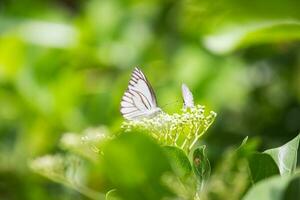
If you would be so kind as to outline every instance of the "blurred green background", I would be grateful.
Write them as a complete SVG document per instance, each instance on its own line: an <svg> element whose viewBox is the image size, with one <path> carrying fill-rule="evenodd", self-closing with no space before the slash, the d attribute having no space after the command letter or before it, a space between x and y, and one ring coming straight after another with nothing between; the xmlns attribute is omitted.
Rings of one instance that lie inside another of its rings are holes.
<svg viewBox="0 0 300 200"><path fill-rule="evenodd" d="M120 99L126 87L133 67L140 66L152 84L156 92L159 104L166 112L177 112L181 107L181 83L185 82L193 92L196 103L204 105L218 113L215 123L203 139L208 148L209 157L213 166L230 146L239 144L246 135L261 142L259 148L264 149L281 145L298 134L300 127L300 2L296 0L249 1L227 0L139 0L42 0L0 0L0 199L28 199L32 200L73 199L86 199L76 192L49 181L31 172L28 168L29 159L48 153L58 152L58 142L62 134L67 131L80 132L89 127L105 125L113 132L117 132L123 119L119 113Z"/></svg>

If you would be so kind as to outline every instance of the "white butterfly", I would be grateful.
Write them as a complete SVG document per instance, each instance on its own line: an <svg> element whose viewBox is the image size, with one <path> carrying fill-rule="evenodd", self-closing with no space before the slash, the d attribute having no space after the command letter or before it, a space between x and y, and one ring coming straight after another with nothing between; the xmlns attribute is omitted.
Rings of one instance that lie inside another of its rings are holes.
<svg viewBox="0 0 300 200"><path fill-rule="evenodd" d="M189 89L186 85L186 84L183 83L182 86L182 94L184 102L184 108L190 108L194 107L194 102L193 95Z"/></svg>
<svg viewBox="0 0 300 200"><path fill-rule="evenodd" d="M121 107L120 111L124 118L130 120L137 120L143 118L149 118L153 117L162 111L157 105L157 100L154 91L143 72L139 68L135 68L131 75L131 79L130 79L128 87L123 96L121 102Z"/></svg>

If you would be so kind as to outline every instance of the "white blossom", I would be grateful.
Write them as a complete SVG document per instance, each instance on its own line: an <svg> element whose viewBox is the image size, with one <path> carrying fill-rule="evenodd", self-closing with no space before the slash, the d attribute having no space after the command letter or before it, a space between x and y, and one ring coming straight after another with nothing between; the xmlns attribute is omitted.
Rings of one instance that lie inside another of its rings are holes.
<svg viewBox="0 0 300 200"><path fill-rule="evenodd" d="M216 116L215 112L211 111L207 114L205 114L205 106L197 105L192 108L182 109L180 114L177 113L173 114L162 113L153 118L144 118L140 120L136 120L128 121L123 122L122 127L125 131L129 131L135 129L140 129L146 131L163 145L170 145L180 147L181 149L189 151L210 126L214 120Z"/></svg>
<svg viewBox="0 0 300 200"><path fill-rule="evenodd" d="M112 138L113 137L109 135L109 132L107 128L103 126L100 127L92 128L85 129L82 134L72 133L64 133L60 141L60 146L64 149L68 150L92 160L97 160L99 156L99 153L101 153L101 145L107 140Z"/></svg>

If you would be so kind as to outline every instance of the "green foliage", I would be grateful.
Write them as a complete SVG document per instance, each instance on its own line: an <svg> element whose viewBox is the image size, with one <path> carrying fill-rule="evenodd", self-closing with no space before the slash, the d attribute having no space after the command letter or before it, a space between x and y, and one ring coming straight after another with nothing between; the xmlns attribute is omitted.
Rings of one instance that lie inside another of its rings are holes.
<svg viewBox="0 0 300 200"><path fill-rule="evenodd" d="M192 6L184 8L187 15L186 19L194 21L191 27L183 24L182 26L192 33L195 33L197 27L202 27L203 39L204 45L213 52L222 54L234 51L238 49L247 47L251 45L265 43L275 43L279 41L299 40L300 22L300 16L297 10L300 4L296 1L290 0L283 4L280 0L270 1L263 1L255 0L250 3L234 0L218 0L215 4L207 0L201 1L193 0L189 2ZM198 20L192 20L191 17L198 18ZM195 9L194 7L198 7L200 9ZM208 18L211 20L203 20Z"/></svg>
<svg viewBox="0 0 300 200"><path fill-rule="evenodd" d="M292 170L295 165L296 167L297 159L297 154L299 143L299 134L297 137L280 147L273 149L268 150L261 154L259 153L253 154L256 156L249 158L249 164L251 172L251 176L254 182L260 181L260 182L252 186L243 199L243 200L266 199L266 200L271 199L279 200L292 199L298 199L300 196L298 191L299 187L299 172ZM279 169L284 167L284 171L281 170L279 175ZM269 178L271 175L275 175L273 177ZM276 166L273 165L276 163Z"/></svg>
<svg viewBox="0 0 300 200"><path fill-rule="evenodd" d="M281 199L288 200L292 200L296 198L299 198L300 197L300 193L299 189L300 185L300 177L298 173L298 176L294 176L290 181L283 195L283 198Z"/></svg>
<svg viewBox="0 0 300 200"><path fill-rule="evenodd" d="M201 191L202 190L205 184L208 180L210 176L211 170L210 162L209 161L206 154L206 146L200 146L193 151L192 156L192 162L193 170L197 178L198 186L198 191L199 195Z"/></svg>
<svg viewBox="0 0 300 200"><path fill-rule="evenodd" d="M120 198L118 197L116 189L112 189L106 193L106 195L105 200L120 200Z"/></svg>
<svg viewBox="0 0 300 200"><path fill-rule="evenodd" d="M266 178L279 174L279 170L278 167L275 162L270 155L269 155L265 153L253 153L248 159L249 167L251 175L252 181L254 183L255 183Z"/></svg>
<svg viewBox="0 0 300 200"><path fill-rule="evenodd" d="M211 175L201 193L201 199L218 200L240 200L250 188L262 183L275 173L274 161L278 167L281 175L293 176L298 167L296 161L299 136L289 145L257 154L251 157L257 150L278 146L293 137L300 129L300 89L299 2L295 0L240 1L236 0L195 0L163 1L77 0L27 0L19 1L1 0L0 5L0 199L17 200L51 200L62 199L67 200L104 199L107 192L109 198L120 198L102 164L103 144L112 140L119 134L122 117L119 112L120 100L127 84L132 68L139 65L146 74L156 93L159 107L171 115L179 112L182 107L180 89L181 82L187 83L194 95L195 102L205 106L205 110L213 110L218 113L218 118L204 136L201 131L196 137L182 138L181 142L187 141L183 147L185 153L206 144L211 168ZM168 153L160 145L172 139L169 139L154 145L162 152L171 172L162 176L161 185L180 199L194 199L196 174L192 171L190 176L184 176L190 173L185 155L177 149ZM279 188L286 200L296 197L297 177L287 182L286 189ZM240 142L248 134L249 140L237 150L234 146ZM255 163L267 163L271 168L267 171ZM103 142L98 133L110 136ZM38 161L35 166L27 165L31 160ZM32 173L32 169L47 179ZM252 185L252 176L258 182ZM97 135L87 133L96 131ZM151 165L157 164L155 158Z"/></svg>
<svg viewBox="0 0 300 200"><path fill-rule="evenodd" d="M82 194L91 199L104 199L104 194L93 190L89 188L83 184L85 182L80 171L87 170L85 165L82 166L83 163L81 159L75 155L47 155L37 158L30 162L30 168L35 172L50 179L51 180L58 183L77 191Z"/></svg>
<svg viewBox="0 0 300 200"><path fill-rule="evenodd" d="M298 177L299 179L299 174L295 174L294 176L285 176L283 177L279 176L275 176L268 179L266 179L260 182L253 186L243 199L244 200L264 199L265 200L282 200L286 198L283 196L286 189L292 179ZM294 197L291 199L298 199L300 196L295 196L298 194L294 189L293 193L288 194ZM291 190L290 187L289 190ZM291 197L286 197L289 198Z"/></svg>
<svg viewBox="0 0 300 200"><path fill-rule="evenodd" d="M179 148L172 146L167 146L163 148L165 149L171 164L179 177L180 178L184 180L186 178L190 176L191 176L192 171L192 167L190 162L184 151Z"/></svg>
<svg viewBox="0 0 300 200"><path fill-rule="evenodd" d="M126 133L106 144L103 150L104 154L103 161L103 165L110 181L111 181L118 194L125 199L160 199L163 197L171 194L166 187L162 185L161 181L163 173L170 171L171 167L167 161L167 159L162 149L149 138L142 134L138 133Z"/></svg>
<svg viewBox="0 0 300 200"><path fill-rule="evenodd" d="M200 199L207 200L213 199L217 200L228 199L237 200L241 199L250 184L250 180L249 176L248 171L247 155L250 155L255 150L257 146L255 141L253 140L248 141L247 137L243 142L238 148L234 148L227 150L219 161L215 164L216 168L213 169L211 175L203 189L200 194Z"/></svg>
<svg viewBox="0 0 300 200"><path fill-rule="evenodd" d="M206 146L197 146L191 153L191 162L188 158L186 152L175 146L160 146L156 140L141 132L128 132L112 137L101 128L85 131L80 138L88 144L82 145L78 140L79 136L72 135L71 139L64 142L67 135L70 139L70 133L65 134L62 140L62 147L71 152L86 158L94 165L102 165L96 168L102 173L101 178L107 181L107 188L102 188L100 193L84 185L79 172L79 163L85 161L78 157L55 155L50 155L38 158L31 162L30 167L36 172L54 181L74 189L92 199L150 199L176 198L185 199L220 199L224 198L253 200L258 199L290 199L298 194L299 172L293 173L280 174L279 169L280 163L285 163L285 167L289 169L295 165L299 143L299 136L280 147L260 153L254 151L256 147L256 143L245 138L242 143L236 150L228 152L227 156L221 162L221 167L215 170L210 179L211 167L206 152ZM291 151L277 156L279 165L268 152L277 153L272 155L278 155L283 151ZM284 162L292 156L294 162ZM93 153L93 156L85 156ZM113 188L106 192L108 188Z"/></svg>
<svg viewBox="0 0 300 200"><path fill-rule="evenodd" d="M268 154L269 150L262 153L256 152L257 144L256 140L248 140L248 137L243 140L241 145L235 150L229 151L226 155L226 160L221 160L218 168L214 170L204 189L200 194L201 199L244 199L248 200L263 199L297 199L300 197L297 189L298 185L299 172L295 172L290 174L280 174L279 168L280 166L275 161L272 156ZM299 141L297 136L296 138L276 149L290 149L291 153L281 154L283 155L278 161L281 163L291 156L295 156L294 152L298 152L298 145ZM294 163L290 163L287 168L294 166Z"/></svg>
<svg viewBox="0 0 300 200"><path fill-rule="evenodd" d="M299 135L289 142L282 146L277 148L267 150L267 151L264 152L266 153L272 156L272 157L277 164L279 168L280 172L281 175L290 174L290 175L293 174L296 168L297 162L297 154L299 145L300 137L300 133Z"/></svg>

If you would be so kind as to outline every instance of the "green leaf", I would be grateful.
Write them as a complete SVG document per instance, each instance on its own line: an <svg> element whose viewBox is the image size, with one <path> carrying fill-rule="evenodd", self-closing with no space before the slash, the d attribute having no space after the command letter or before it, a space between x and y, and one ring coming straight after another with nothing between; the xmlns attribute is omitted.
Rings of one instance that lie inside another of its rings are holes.
<svg viewBox="0 0 300 200"><path fill-rule="evenodd" d="M241 144L237 149L237 155L241 158L249 158L255 151L256 150L259 143L259 140L257 139L249 139L248 136L244 138Z"/></svg>
<svg viewBox="0 0 300 200"><path fill-rule="evenodd" d="M176 147L169 146L165 146L164 149L165 149L171 164L174 170L178 176L182 179L187 178L192 172L192 167L189 160L184 151Z"/></svg>
<svg viewBox="0 0 300 200"><path fill-rule="evenodd" d="M297 180L300 176L300 174L298 173L291 176L279 176L281 175L276 176L263 180L260 182L254 185L247 193L244 197L243 200L271 200L281 200L283 199L283 195L286 193L286 189L291 190L289 187L290 181L297 177ZM298 199L294 195L292 199ZM295 186L290 186L293 187Z"/></svg>
<svg viewBox="0 0 300 200"><path fill-rule="evenodd" d="M277 163L281 175L289 174L293 174L293 173L295 170L297 162L297 153L299 145L300 134L297 136L292 140L284 145L280 147L268 150L265 151L265 153L269 154L275 161Z"/></svg>
<svg viewBox="0 0 300 200"><path fill-rule="evenodd" d="M283 196L283 200L289 200L300 199L300 178L299 176L294 178L289 182L289 184L286 189Z"/></svg>
<svg viewBox="0 0 300 200"><path fill-rule="evenodd" d="M165 146L164 148L172 166L173 170L176 174L170 174L164 177L164 181L169 188L176 194L177 198L182 199L193 199L195 194L197 190L198 184L196 179L192 170L192 167L189 159L186 154L182 149L175 147L169 146Z"/></svg>
<svg viewBox="0 0 300 200"><path fill-rule="evenodd" d="M300 38L300 20L291 20L284 19L280 20L276 20L256 21L245 24L238 24L234 26L230 26L213 34L207 35L204 39L204 45L213 52L221 54L230 52L236 50L236 49L250 46L254 44L269 43L286 40L295 40Z"/></svg>
<svg viewBox="0 0 300 200"><path fill-rule="evenodd" d="M147 200L158 199L171 195L171 193L161 181L163 174L171 172L171 167L163 149L149 137L144 134L131 132L122 134L113 140L110 141L105 144L103 150L103 163L104 171L113 188L115 188L120 198L127 199L138 200L143 199Z"/></svg>
<svg viewBox="0 0 300 200"><path fill-rule="evenodd" d="M193 151L193 157L192 155L193 161L193 165L192 163L193 169L198 181L198 191L201 191L209 177L211 172L211 168L210 163L207 157L206 152L206 146L204 145L197 148Z"/></svg>
<svg viewBox="0 0 300 200"><path fill-rule="evenodd" d="M243 146L247 144L248 140L248 136L246 136L243 140L241 144L238 148L238 149L243 147Z"/></svg>
<svg viewBox="0 0 300 200"><path fill-rule="evenodd" d="M263 179L276 175L280 174L279 171L279 170L275 162L271 156L267 154L263 153L254 153L248 158L248 162L252 180L253 183L255 183Z"/></svg>
<svg viewBox="0 0 300 200"><path fill-rule="evenodd" d="M182 31L194 34L200 31L201 32L204 45L210 50L215 53L222 54L228 53L238 49L248 47L253 45L269 43L276 43L297 40L300 38L300 26L299 1L292 0L288 0L284 3L280 0L265 1L257 0L253 0L248 2L235 0L218 0L217 3L212 3L208 0L204 0L200 1L196 0L189 1L189 5L194 5L184 7L187 20L182 23Z"/></svg>
<svg viewBox="0 0 300 200"><path fill-rule="evenodd" d="M105 196L105 200L122 200L118 197L117 193L117 190L116 189L112 189L108 191Z"/></svg>

